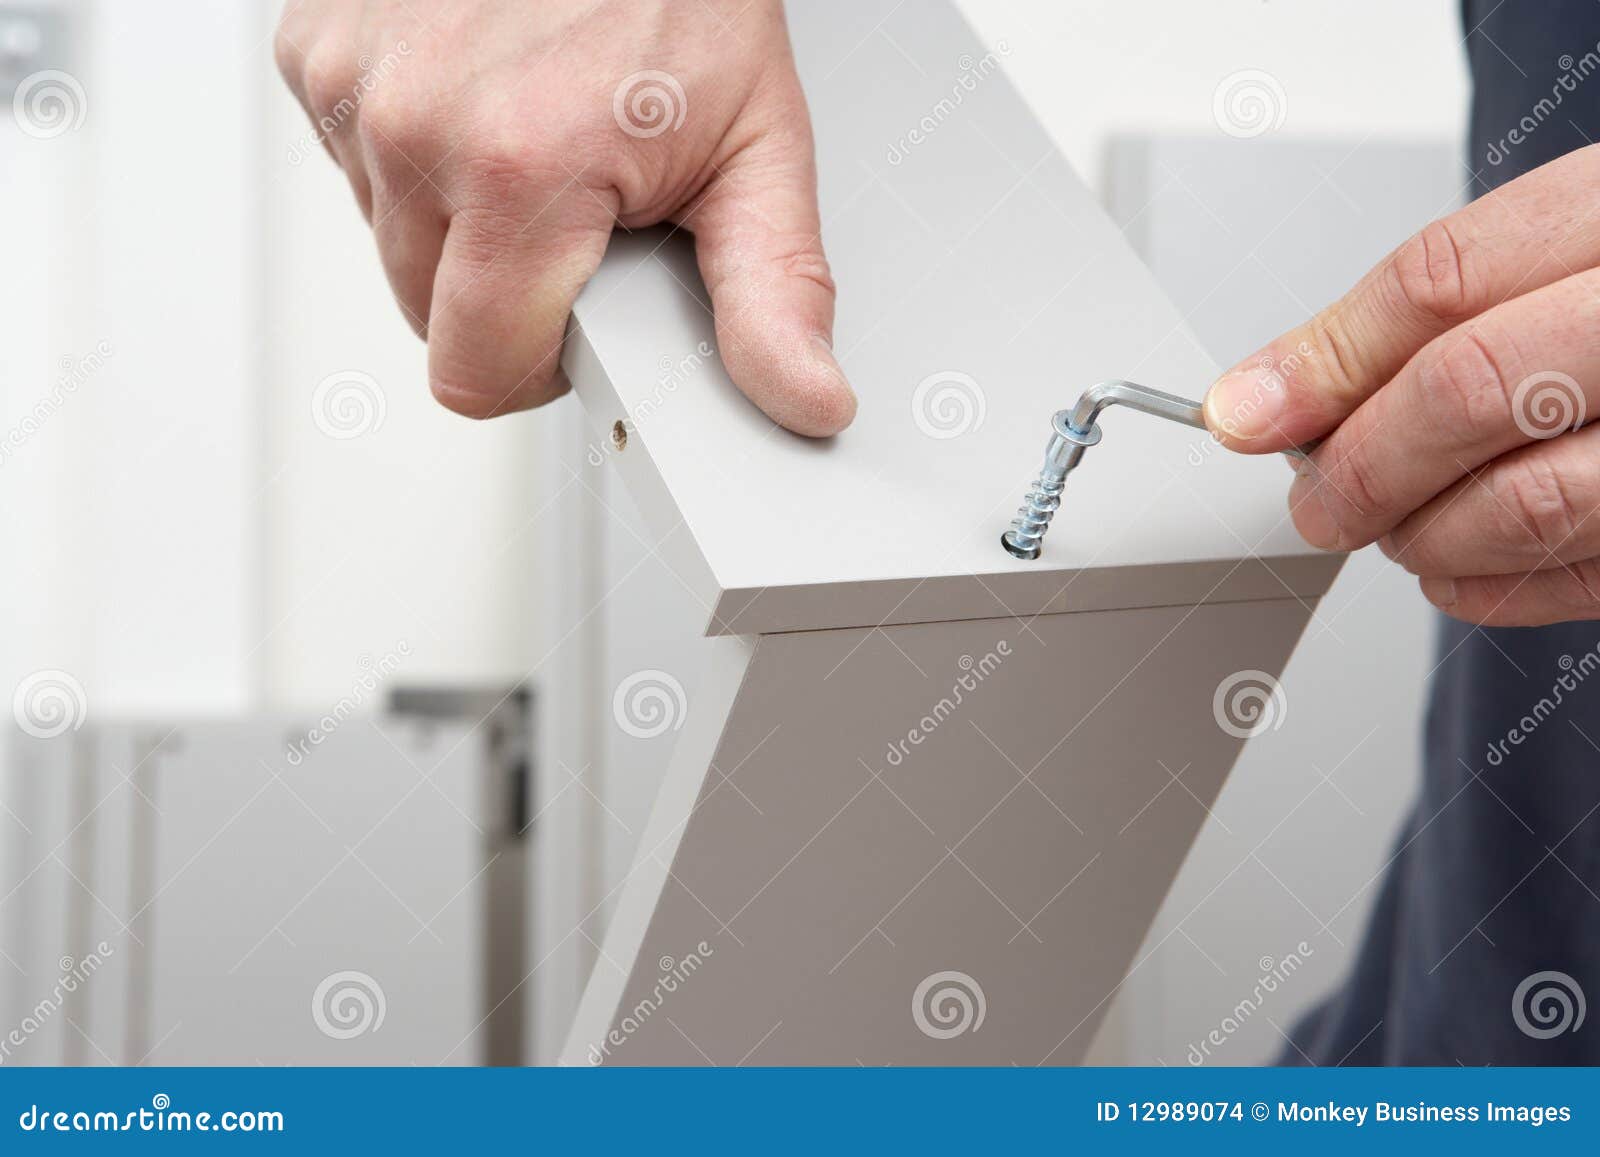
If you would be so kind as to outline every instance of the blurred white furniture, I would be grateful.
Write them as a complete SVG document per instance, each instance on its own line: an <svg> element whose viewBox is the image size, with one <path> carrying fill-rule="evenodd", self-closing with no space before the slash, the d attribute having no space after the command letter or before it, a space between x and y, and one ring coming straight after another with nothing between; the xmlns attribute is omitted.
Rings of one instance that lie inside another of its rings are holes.
<svg viewBox="0 0 1600 1157"><path fill-rule="evenodd" d="M1191 454L1204 435L1131 413L1108 413L1105 442L1070 481L1065 510L1038 563L1010 559L997 542L1036 464L1051 414L1099 378L1126 376L1197 395L1213 375L1209 360L996 70L984 68L955 111L887 162L882 151L951 94L951 76L926 71L891 84L835 50L883 25L913 60L977 64L987 53L946 6L899 14L888 3L792 9L790 23L817 130L823 210L842 296L835 345L864 402L854 427L825 444L777 431L725 378L686 237L649 233L618 239L578 304L565 364L590 421L589 456L615 469L640 509L650 552L698 608L697 675L648 668L586 692L597 721L638 736L676 734L676 747L628 872L603 898L611 919L582 937L599 948L563 1058L572 1063L1068 1063L1081 1056L1247 731L1216 705L1242 677L1271 682L1340 562L1301 545L1282 514L1280 463Z"/></svg>
<svg viewBox="0 0 1600 1157"><path fill-rule="evenodd" d="M7 1064L511 1064L521 1060L525 845L526 699L497 688L491 693L405 692L405 715L245 721L191 721L91 724L55 737L13 736L0 792L8 811L0 873L0 1033L19 1031L4 1057Z"/></svg>

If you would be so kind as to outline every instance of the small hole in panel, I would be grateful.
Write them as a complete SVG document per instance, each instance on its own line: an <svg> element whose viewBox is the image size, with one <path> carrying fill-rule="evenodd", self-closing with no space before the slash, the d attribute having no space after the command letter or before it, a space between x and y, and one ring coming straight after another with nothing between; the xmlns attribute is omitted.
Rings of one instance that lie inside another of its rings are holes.
<svg viewBox="0 0 1600 1157"><path fill-rule="evenodd" d="M628 437L626 426L623 420L619 420L614 423L611 432L611 439L616 450L620 452L626 448Z"/></svg>

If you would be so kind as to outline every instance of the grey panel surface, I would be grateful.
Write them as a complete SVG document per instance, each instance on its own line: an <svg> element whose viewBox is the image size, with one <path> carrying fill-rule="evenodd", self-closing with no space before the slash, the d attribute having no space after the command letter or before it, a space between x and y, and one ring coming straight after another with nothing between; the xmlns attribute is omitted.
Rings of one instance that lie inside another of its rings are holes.
<svg viewBox="0 0 1600 1157"><path fill-rule="evenodd" d="M1213 696L1224 681L1281 668L1309 614L1300 601L1285 599L1246 605L1165 608L763 636L751 651L728 651L696 705L565 1056L569 1064L1069 1064L1083 1055L1240 745L1243 731L1223 728ZM965 990L971 1010L962 1018L953 989ZM745 648L745 640L716 640L716 647Z"/></svg>

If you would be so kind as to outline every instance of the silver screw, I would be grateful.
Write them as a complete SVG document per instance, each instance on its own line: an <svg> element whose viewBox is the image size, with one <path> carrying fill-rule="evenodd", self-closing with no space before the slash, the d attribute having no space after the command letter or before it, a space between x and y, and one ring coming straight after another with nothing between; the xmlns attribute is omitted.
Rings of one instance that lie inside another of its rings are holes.
<svg viewBox="0 0 1600 1157"><path fill-rule="evenodd" d="M1002 535L1002 545L1013 557L1036 560L1041 554L1041 541L1059 507L1066 475L1079 465L1085 449L1098 443L1102 435L1096 417L1108 406L1118 404L1202 430L1207 430L1200 403L1121 379L1098 383L1082 393L1072 410L1060 410L1052 416L1052 434L1038 478L1026 495L1011 528ZM1314 442L1283 452L1293 458L1306 458L1318 443Z"/></svg>
<svg viewBox="0 0 1600 1157"><path fill-rule="evenodd" d="M1037 479L1026 495L1012 526L1002 537L1002 545L1016 558L1037 559L1041 552L1041 541L1059 507L1066 476L1077 464L1086 448L1099 442L1102 435L1098 425L1092 423L1086 431L1072 427L1069 412L1062 410L1052 416L1052 435L1046 447L1044 461Z"/></svg>

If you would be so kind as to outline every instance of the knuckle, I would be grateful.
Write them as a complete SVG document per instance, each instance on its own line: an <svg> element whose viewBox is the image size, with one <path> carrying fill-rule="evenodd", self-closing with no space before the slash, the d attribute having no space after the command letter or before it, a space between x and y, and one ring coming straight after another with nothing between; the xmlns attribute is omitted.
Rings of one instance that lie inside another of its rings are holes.
<svg viewBox="0 0 1600 1157"><path fill-rule="evenodd" d="M786 276L811 281L829 293L834 295L836 288L827 258L821 250L813 244L790 252L781 259L781 268Z"/></svg>
<svg viewBox="0 0 1600 1157"><path fill-rule="evenodd" d="M1443 572L1435 538L1425 528L1418 532L1392 531L1389 537L1390 546L1382 551L1390 560L1410 574L1421 577L1429 577Z"/></svg>
<svg viewBox="0 0 1600 1157"><path fill-rule="evenodd" d="M385 166L401 166L410 171L431 155L430 143L434 135L431 118L426 110L402 91L395 89L391 86L376 90L363 101L357 127L363 146L376 163Z"/></svg>
<svg viewBox="0 0 1600 1157"><path fill-rule="evenodd" d="M1458 228L1453 228L1448 220L1436 220L1423 228L1396 251L1393 266L1395 282L1401 297L1410 308L1427 317L1448 322L1460 319L1476 312L1464 254L1469 251L1462 243Z"/></svg>
<svg viewBox="0 0 1600 1157"><path fill-rule="evenodd" d="M813 237L798 236L770 241L762 237L759 244L718 254L705 268L706 289L714 294L731 287L742 289L766 286L785 278L799 279L811 282L831 295L836 294L836 287L827 258Z"/></svg>
<svg viewBox="0 0 1600 1157"><path fill-rule="evenodd" d="M1358 343L1352 339L1340 308L1333 306L1316 315L1311 322L1312 343L1314 348L1326 355L1319 360L1318 381L1313 384L1324 389L1330 388L1337 397L1354 400L1365 396L1360 383L1365 380Z"/></svg>
<svg viewBox="0 0 1600 1157"><path fill-rule="evenodd" d="M1375 467L1372 457L1358 445L1341 456L1330 472L1332 491L1328 496L1329 501L1339 501L1353 508L1364 521L1377 518L1389 509L1388 487Z"/></svg>
<svg viewBox="0 0 1600 1157"><path fill-rule="evenodd" d="M275 30L273 41L273 53L274 61L280 75L286 80L292 81L299 76L302 65L302 53L289 30L289 16L287 12Z"/></svg>
<svg viewBox="0 0 1600 1157"><path fill-rule="evenodd" d="M307 101L313 114L342 124L355 110L356 100L354 89L358 74L354 60L342 50L319 47L311 49L305 56L303 67L303 80Z"/></svg>
<svg viewBox="0 0 1600 1157"><path fill-rule="evenodd" d="M1581 520L1558 471L1539 455L1533 454L1506 462L1498 482L1499 497L1514 519L1507 533L1517 541L1516 545L1525 548L1531 543L1550 556L1556 556L1577 530Z"/></svg>
<svg viewBox="0 0 1600 1157"><path fill-rule="evenodd" d="M503 131L484 134L475 144L458 172L470 201L492 211L496 207L545 203L571 178L563 169L559 159L562 154L527 131Z"/></svg>
<svg viewBox="0 0 1600 1157"><path fill-rule="evenodd" d="M1440 437L1449 444L1473 444L1501 436L1514 422L1513 387L1501 367L1501 360L1479 328L1471 327L1449 336L1425 353L1418 366L1419 382L1430 407L1438 416Z"/></svg>
<svg viewBox="0 0 1600 1157"><path fill-rule="evenodd" d="M1600 560L1591 558L1564 565L1561 569L1565 572L1566 580L1554 583L1555 595L1563 612L1577 617L1592 617L1600 612Z"/></svg>

